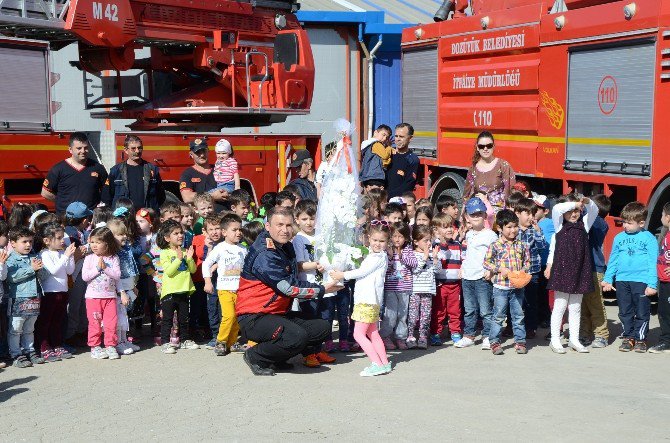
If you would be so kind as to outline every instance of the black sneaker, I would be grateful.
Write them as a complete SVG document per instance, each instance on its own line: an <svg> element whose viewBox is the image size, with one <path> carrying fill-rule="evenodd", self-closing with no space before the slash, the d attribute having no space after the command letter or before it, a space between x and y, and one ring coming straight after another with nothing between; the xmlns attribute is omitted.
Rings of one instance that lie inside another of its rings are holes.
<svg viewBox="0 0 670 443"><path fill-rule="evenodd" d="M629 352L633 350L635 343L634 339L630 339L624 338L619 348L619 351L624 352Z"/></svg>
<svg viewBox="0 0 670 443"><path fill-rule="evenodd" d="M579 338L579 342L582 346L586 347L590 346L593 342L590 338L582 337Z"/></svg>
<svg viewBox="0 0 670 443"><path fill-rule="evenodd" d="M19 355L19 356L15 358L13 362L13 366L20 368L23 368L32 367L33 365L27 357L23 355Z"/></svg>
<svg viewBox="0 0 670 443"><path fill-rule="evenodd" d="M40 356L41 355L34 351L30 352L27 356L30 361L33 365L37 364L41 364L45 363L45 359Z"/></svg>
<svg viewBox="0 0 670 443"><path fill-rule="evenodd" d="M645 341L636 341L633 350L638 353L646 353L648 348L647 349L647 345Z"/></svg>
<svg viewBox="0 0 670 443"><path fill-rule="evenodd" d="M670 344L662 342L648 349L649 353L654 353L658 354L663 353L670 353Z"/></svg>
<svg viewBox="0 0 670 443"><path fill-rule="evenodd" d="M251 362L247 351L243 354L243 358L245 362L249 367L254 375L259 376L275 376L275 371L268 367L262 367L255 363Z"/></svg>
<svg viewBox="0 0 670 443"><path fill-rule="evenodd" d="M214 352L216 356L225 356L228 352L227 344L224 342L216 342L214 349Z"/></svg>

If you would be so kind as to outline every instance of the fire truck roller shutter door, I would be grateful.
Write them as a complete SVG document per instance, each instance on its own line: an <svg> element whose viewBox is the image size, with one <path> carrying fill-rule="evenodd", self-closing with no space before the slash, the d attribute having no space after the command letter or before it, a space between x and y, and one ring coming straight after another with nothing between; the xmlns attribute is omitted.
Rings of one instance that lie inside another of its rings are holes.
<svg viewBox="0 0 670 443"><path fill-rule="evenodd" d="M573 50L570 54L567 132L566 169L637 175L650 175L653 120L655 61L656 53L655 43L647 41L613 47L604 47Z"/></svg>
<svg viewBox="0 0 670 443"><path fill-rule="evenodd" d="M404 52L402 62L402 121L412 124L415 130L414 136L409 147L418 155L426 157L436 157L437 141L437 76L438 72L437 65L438 61L437 46L432 46L424 49Z"/></svg>
<svg viewBox="0 0 670 443"><path fill-rule="evenodd" d="M8 129L19 130L44 131L50 126L50 112L48 100L47 65L47 46L9 46L3 42L0 46L0 96L0 121L5 122L9 125Z"/></svg>

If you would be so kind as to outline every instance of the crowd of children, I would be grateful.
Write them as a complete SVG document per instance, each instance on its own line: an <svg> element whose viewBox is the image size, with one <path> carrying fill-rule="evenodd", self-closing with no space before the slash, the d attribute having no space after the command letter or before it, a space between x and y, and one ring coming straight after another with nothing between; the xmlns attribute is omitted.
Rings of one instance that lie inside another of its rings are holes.
<svg viewBox="0 0 670 443"><path fill-rule="evenodd" d="M329 353L363 350L372 362L360 375L373 376L392 371L386 350L426 349L450 340L457 349L474 346L479 336L481 348L500 356L504 337L513 337L515 353L527 354L527 340L535 338L539 327L549 327L549 348L555 353L566 353L562 336L567 310L568 347L581 354L610 344L602 292L615 289L623 328L621 351L646 352L650 313L650 297L659 293L660 342L648 350L652 352L670 352L670 233L659 241L644 228L648 210L639 202L628 203L621 212L624 230L615 237L608 263L603 254L610 200L602 194L588 198L573 193L553 199L531 193L525 183L521 192L512 192L503 209L493 208L482 193L467 200L461 210L456 199L442 195L435 205L410 193L388 200L382 188L367 188L362 198L364 213L359 221L360 237L369 251L358 268L344 272L330 271L330 277L346 282L334 296L294 303L291 309L300 315L338 323L338 337L327 340L321 348L303 359L310 368L336 361ZM117 359L141 350L138 344L150 329L151 339L165 355L205 347L219 356L242 351L255 344L240 337L235 311L239 280L247 249L264 228L264 215L275 206L289 208L294 212L295 234L293 242L300 280L316 282L325 277L314 251L315 219L318 202L301 199L290 189L263 195L258 211L247 192L239 188L237 176L222 181L230 190L229 211L215 215L211 194L197 194L192 204L165 203L158 214L148 208L134 208L128 199L120 199L114 208L100 207L90 212L82 202L71 202L63 219L37 206L15 205L7 221L0 221L1 336L0 354L19 368L72 358L78 347L87 346L93 359ZM662 224L670 227L670 203L663 209ZM221 154L229 154L227 147L221 145Z"/></svg>

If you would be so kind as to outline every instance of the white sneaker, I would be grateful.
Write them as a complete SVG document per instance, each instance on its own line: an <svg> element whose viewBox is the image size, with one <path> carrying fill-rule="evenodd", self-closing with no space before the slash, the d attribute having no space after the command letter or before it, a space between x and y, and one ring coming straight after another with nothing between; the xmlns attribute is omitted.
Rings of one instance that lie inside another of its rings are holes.
<svg viewBox="0 0 670 443"><path fill-rule="evenodd" d="M472 346L475 344L473 340L466 336L464 336L454 344L454 347L459 348L464 348Z"/></svg>
<svg viewBox="0 0 670 443"><path fill-rule="evenodd" d="M106 359L109 357L107 353L100 346L96 346L91 349L91 358L96 359Z"/></svg>
<svg viewBox="0 0 670 443"><path fill-rule="evenodd" d="M161 348L162 353L167 354L176 354L177 352L176 348L171 345L172 344L167 343L162 345L162 350Z"/></svg>
<svg viewBox="0 0 670 443"><path fill-rule="evenodd" d="M109 359L118 359L120 358L115 347L113 346L109 346L105 348L105 351Z"/></svg>
<svg viewBox="0 0 670 443"><path fill-rule="evenodd" d="M482 344L481 349L484 350L490 350L491 348L490 344L489 339L488 337L484 337L482 340Z"/></svg>
<svg viewBox="0 0 670 443"><path fill-rule="evenodd" d="M199 347L194 341L190 340L186 340L180 344L180 349L184 349L193 350L201 348Z"/></svg>
<svg viewBox="0 0 670 443"><path fill-rule="evenodd" d="M134 352L133 350L127 342L119 342L121 343L117 344L116 349L118 354L126 355L130 355Z"/></svg>

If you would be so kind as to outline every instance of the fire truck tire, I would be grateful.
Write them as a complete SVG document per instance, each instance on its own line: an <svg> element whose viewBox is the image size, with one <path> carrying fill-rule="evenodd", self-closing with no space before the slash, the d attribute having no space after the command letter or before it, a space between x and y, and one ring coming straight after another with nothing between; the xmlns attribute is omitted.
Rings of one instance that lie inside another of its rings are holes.
<svg viewBox="0 0 670 443"><path fill-rule="evenodd" d="M168 203L176 203L178 204L182 202L182 200L173 193L169 191L166 191L166 197L165 202Z"/></svg>
<svg viewBox="0 0 670 443"><path fill-rule="evenodd" d="M654 192L649 200L648 207L647 228L652 234L657 235L659 234L662 227L660 221L663 208L666 202L670 201L670 177L666 177L659 185Z"/></svg>
<svg viewBox="0 0 670 443"><path fill-rule="evenodd" d="M459 209L462 205L463 192L465 185L465 179L457 173L453 172L446 172L439 177L433 186L433 190L429 198L432 204L435 205L438 199L442 195L448 195L454 198L458 203Z"/></svg>

